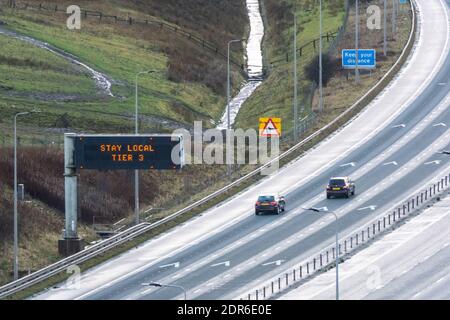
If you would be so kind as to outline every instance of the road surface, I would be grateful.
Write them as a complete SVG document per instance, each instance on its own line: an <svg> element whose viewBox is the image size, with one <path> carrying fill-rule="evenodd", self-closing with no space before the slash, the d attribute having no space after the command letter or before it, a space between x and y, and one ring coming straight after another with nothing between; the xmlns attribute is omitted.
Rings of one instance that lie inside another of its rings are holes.
<svg viewBox="0 0 450 320"><path fill-rule="evenodd" d="M450 232L450 197L447 197L408 222L389 234L385 236L340 265L340 299L402 300L409 299L450 299ZM278 299L287 300L335 299L335 269L332 269L301 286L284 294Z"/></svg>

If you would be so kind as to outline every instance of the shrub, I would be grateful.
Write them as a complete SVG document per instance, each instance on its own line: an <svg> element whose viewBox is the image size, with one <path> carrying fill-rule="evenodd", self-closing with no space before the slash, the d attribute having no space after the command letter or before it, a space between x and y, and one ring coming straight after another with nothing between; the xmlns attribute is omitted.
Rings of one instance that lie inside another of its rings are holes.
<svg viewBox="0 0 450 320"><path fill-rule="evenodd" d="M327 54L322 54L322 75L323 85L326 86L337 70L338 61ZM318 84L319 82L319 70L320 72L319 63L319 55L318 55L312 59L310 63L305 66L305 74L307 79Z"/></svg>
<svg viewBox="0 0 450 320"><path fill-rule="evenodd" d="M132 210L134 202L134 196L132 180L132 173L125 171L119 171L103 172L86 170L80 172L79 185L79 199L80 217L83 222L91 223L94 215L104 221L111 222L127 216ZM64 158L63 151L54 147L41 148L37 147L21 147L18 153L18 173L19 183L25 184L26 193L32 197L59 211L64 212L64 178L63 174ZM5 189L7 184L12 190L13 180L12 150L3 148L0 152L0 189ZM141 193L147 201L151 201L158 192L157 180L150 174L141 184ZM11 209L11 200L4 202L5 209Z"/></svg>

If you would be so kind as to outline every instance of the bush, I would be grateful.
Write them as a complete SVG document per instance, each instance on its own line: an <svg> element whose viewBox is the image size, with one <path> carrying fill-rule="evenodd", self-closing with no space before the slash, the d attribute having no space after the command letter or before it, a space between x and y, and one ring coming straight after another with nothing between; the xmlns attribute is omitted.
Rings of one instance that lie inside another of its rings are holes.
<svg viewBox="0 0 450 320"><path fill-rule="evenodd" d="M32 239L37 237L40 233L48 231L60 232L62 230L63 226L61 222L55 222L54 216L51 215L46 212L45 213L43 208L32 203L18 202L18 227L20 231L19 234L21 238L25 238ZM11 241L13 236L13 191L4 184L0 184L1 191L0 196L0 242L7 241Z"/></svg>
<svg viewBox="0 0 450 320"><path fill-rule="evenodd" d="M275 48L281 46L284 53L285 47L289 44L290 39L285 38L285 31L288 27L293 25L294 18L292 13L293 11L293 5L287 1L273 0L265 0L267 13L268 24L269 24L266 37L267 37L269 42L274 44ZM292 35L286 35L289 37Z"/></svg>
<svg viewBox="0 0 450 320"><path fill-rule="evenodd" d="M226 68L225 63L218 59L212 59L202 52L198 52L194 55L195 51L186 51L184 55L181 52L181 48L179 48L177 53L170 54L170 57L178 57L169 59L168 64L168 80L176 82L184 82L182 81L203 83L214 91L217 95L222 95L226 94Z"/></svg>
<svg viewBox="0 0 450 320"><path fill-rule="evenodd" d="M94 216L105 222L112 222L129 215L134 205L134 192L131 172L121 171L102 172L85 170L80 172L79 181L79 204L81 221L91 223ZM64 165L64 158L63 151L54 147L41 148L37 147L20 147L18 154L18 173L19 183L25 184L25 192L32 197L59 211L64 212L65 202L63 169ZM0 152L0 187L3 191L7 185L12 189L13 179L12 149L2 148ZM146 175L147 179L141 181L141 194L145 196L145 201L151 201L158 192L157 179L152 179L152 175ZM1 207L3 211L11 210L12 195L8 201L2 201L5 207ZM2 225L8 223L4 216L0 221ZM4 192L1 193L5 197Z"/></svg>
<svg viewBox="0 0 450 320"><path fill-rule="evenodd" d="M322 54L322 75L323 85L326 86L332 77L333 77L337 70L338 61L326 54ZM305 66L305 74L308 80L317 84L319 83L319 73L320 69L319 66L319 55L318 55L312 59L310 63Z"/></svg>

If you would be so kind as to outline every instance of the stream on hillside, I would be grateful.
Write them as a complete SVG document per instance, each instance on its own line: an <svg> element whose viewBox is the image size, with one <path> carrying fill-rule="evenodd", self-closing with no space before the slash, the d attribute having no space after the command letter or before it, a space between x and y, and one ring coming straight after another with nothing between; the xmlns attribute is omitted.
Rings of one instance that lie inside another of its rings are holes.
<svg viewBox="0 0 450 320"><path fill-rule="evenodd" d="M264 35L264 24L261 14L259 0L246 0L246 5L250 23L250 31L245 53L247 64L247 72L249 77L248 81L244 83L239 92L230 102L230 122L232 126L242 105L262 83L263 69L263 63L262 42ZM226 129L228 125L227 113L227 109L225 106L225 110L217 129L221 130Z"/></svg>

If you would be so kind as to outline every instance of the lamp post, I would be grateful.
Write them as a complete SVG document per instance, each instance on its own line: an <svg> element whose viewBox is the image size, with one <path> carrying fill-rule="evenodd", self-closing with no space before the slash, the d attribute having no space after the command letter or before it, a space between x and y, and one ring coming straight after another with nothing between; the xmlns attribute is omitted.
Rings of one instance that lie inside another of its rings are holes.
<svg viewBox="0 0 450 320"><path fill-rule="evenodd" d="M14 280L18 279L19 262L18 255L18 201L17 178L17 119L19 116L28 115L32 113L38 113L41 111L34 110L30 112L22 112L15 114L14 119L14 187L14 245L13 249L14 253Z"/></svg>
<svg viewBox="0 0 450 320"><path fill-rule="evenodd" d="M185 288L181 286L177 285L173 285L163 284L155 282L151 282L149 283L143 283L140 285L144 286L157 287L174 288L182 290L184 294L184 300L187 300L187 293Z"/></svg>
<svg viewBox="0 0 450 320"><path fill-rule="evenodd" d="M384 18L383 37L383 52L384 56L387 56L387 0L384 0L384 15L383 20Z"/></svg>
<svg viewBox="0 0 450 320"><path fill-rule="evenodd" d="M231 127L230 102L231 98L230 69L230 47L232 43L236 43L245 41L247 39L236 39L234 40L230 40L227 45L227 139L230 133ZM231 150L228 150L228 148L234 147L229 145L227 149L227 155L226 159L227 163L227 175L230 179L231 177L231 163L230 163L232 159L229 159L231 154ZM226 140L229 141L229 139Z"/></svg>
<svg viewBox="0 0 450 320"><path fill-rule="evenodd" d="M338 217L335 212L312 207L310 208L304 209L306 210L318 213L329 213L334 215L335 219L336 226L335 237L335 248L336 253L335 255L336 275L336 300L339 300L339 273L338 269L339 263L339 255L338 234L338 226L337 221L338 223Z"/></svg>
<svg viewBox="0 0 450 320"><path fill-rule="evenodd" d="M355 56L356 54L355 63L355 82L358 83L359 81L359 73L358 60L359 38L359 0L356 0L355 7L356 14L355 23Z"/></svg>
<svg viewBox="0 0 450 320"><path fill-rule="evenodd" d="M148 71L144 71L138 72L136 75L135 86L135 133L137 136L139 132L138 113L139 115L138 104L138 79L140 75L154 73L159 72L154 70L150 70ZM134 172L135 196L135 223L136 225L140 223L139 210L140 212L139 205L139 170L136 169Z"/></svg>
<svg viewBox="0 0 450 320"><path fill-rule="evenodd" d="M398 6L398 0L393 0L392 17L392 27L393 39L397 38L396 37L397 26L396 25L397 16Z"/></svg>
<svg viewBox="0 0 450 320"><path fill-rule="evenodd" d="M320 0L319 5L319 12L320 18L319 16L320 24L320 29L319 34L320 32L319 41L319 111L322 112L324 107L323 98L323 69L322 54L323 48L322 39L323 27L322 6L322 0Z"/></svg>
<svg viewBox="0 0 450 320"><path fill-rule="evenodd" d="M298 97L297 99L298 94L297 89L298 85L297 68L297 23L296 10L294 13L294 45L293 43L294 51L294 97L293 106L294 128L294 143L296 143L298 138L297 136L298 134Z"/></svg>

